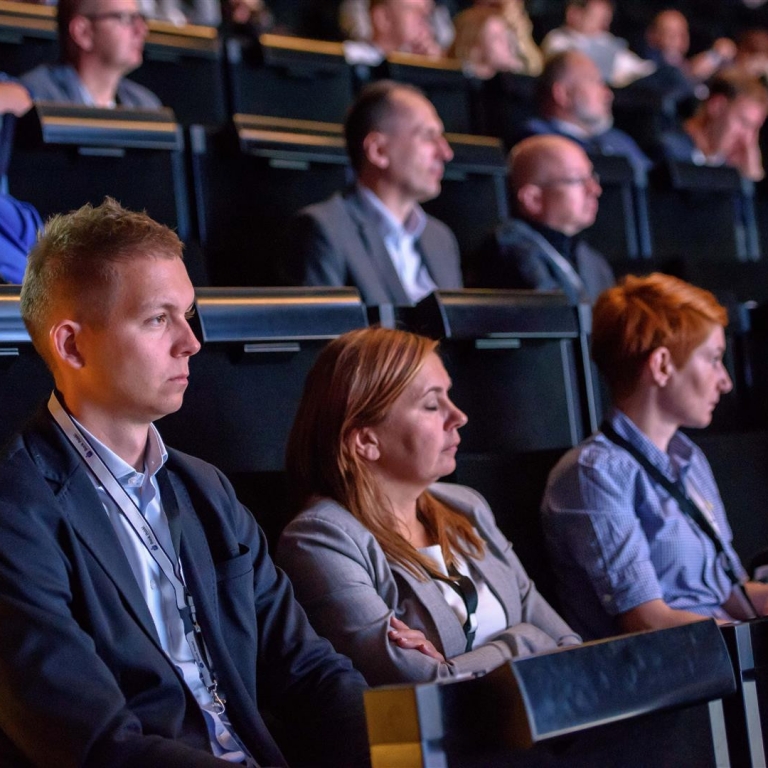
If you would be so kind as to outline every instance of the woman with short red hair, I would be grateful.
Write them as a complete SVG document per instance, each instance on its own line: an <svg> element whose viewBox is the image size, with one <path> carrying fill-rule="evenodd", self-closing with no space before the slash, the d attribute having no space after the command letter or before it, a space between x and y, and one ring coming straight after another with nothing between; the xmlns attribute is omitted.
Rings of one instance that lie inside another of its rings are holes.
<svg viewBox="0 0 768 768"><path fill-rule="evenodd" d="M543 502L543 523L563 605L564 617L589 639L625 632L672 626L712 617L724 621L748 619L768 612L768 586L750 582L731 544L731 533L714 477L702 452L678 428L708 426L720 397L733 387L723 361L727 313L711 293L676 278L658 273L643 277L627 276L622 283L600 294L593 311L592 357L611 388L614 407L597 433L566 454L551 473Z"/></svg>

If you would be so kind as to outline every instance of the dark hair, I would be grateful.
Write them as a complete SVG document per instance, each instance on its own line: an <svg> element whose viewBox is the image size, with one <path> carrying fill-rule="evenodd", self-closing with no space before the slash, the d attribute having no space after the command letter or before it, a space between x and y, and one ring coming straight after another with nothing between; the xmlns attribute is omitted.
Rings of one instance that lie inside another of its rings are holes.
<svg viewBox="0 0 768 768"><path fill-rule="evenodd" d="M574 51L569 50L558 53L551 56L546 59L542 71L536 80L535 99L537 106L540 111L545 110L550 103L552 98L552 89L555 83L559 82L566 78L570 65L570 61L573 56Z"/></svg>
<svg viewBox="0 0 768 768"><path fill-rule="evenodd" d="M58 301L68 301L74 304L94 322L102 321L108 309L112 291L115 286L115 264L147 256L158 258L182 258L182 245L176 233L142 213L129 211L108 196L98 208L88 204L73 212L54 216L48 220L37 242L30 252L21 291L21 315L36 349L50 367L52 363L46 342L53 312Z"/></svg>
<svg viewBox="0 0 768 768"><path fill-rule="evenodd" d="M615 6L614 0L567 0L566 4L566 8L571 7L585 8L592 2L598 1L610 5L613 9Z"/></svg>
<svg viewBox="0 0 768 768"><path fill-rule="evenodd" d="M751 99L768 107L768 89L763 79L759 77L745 73L735 68L730 68L717 73L708 83L709 97L720 95L724 96L728 101L732 101L741 96Z"/></svg>
<svg viewBox="0 0 768 768"><path fill-rule="evenodd" d="M372 131L383 130L387 121L391 118L396 108L393 99L393 94L398 91L409 91L423 96L423 92L414 86L389 80L381 80L364 87L348 111L346 116L344 128L347 152L354 172L358 172L362 169L365 159L364 140Z"/></svg>
<svg viewBox="0 0 768 768"><path fill-rule="evenodd" d="M69 33L69 26L71 21L75 16L80 15L83 4L89 0L59 0L56 7L57 29L59 49L59 58L62 63L72 63L75 58L76 48L71 39Z"/></svg>

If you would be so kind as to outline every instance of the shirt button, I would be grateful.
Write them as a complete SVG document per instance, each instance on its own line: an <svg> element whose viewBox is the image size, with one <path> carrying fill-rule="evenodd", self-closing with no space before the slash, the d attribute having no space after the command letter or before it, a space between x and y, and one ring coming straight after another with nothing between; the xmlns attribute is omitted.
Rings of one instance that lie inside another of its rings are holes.
<svg viewBox="0 0 768 768"><path fill-rule="evenodd" d="M151 580L150 583L150 587L152 590L156 590L157 588L157 582L153 580Z"/></svg>

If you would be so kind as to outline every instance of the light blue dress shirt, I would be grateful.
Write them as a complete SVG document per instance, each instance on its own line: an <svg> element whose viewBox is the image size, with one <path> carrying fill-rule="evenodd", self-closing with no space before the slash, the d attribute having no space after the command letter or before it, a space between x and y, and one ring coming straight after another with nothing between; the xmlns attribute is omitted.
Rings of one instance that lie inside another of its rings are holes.
<svg viewBox="0 0 768 768"><path fill-rule="evenodd" d="M685 514L665 489L656 484L634 457L599 432L566 454L550 474L542 506L542 521L566 621L587 640L619 633L615 617L653 599L662 599L672 608L730 620L722 605L730 596L733 588L724 566L724 557L728 557L739 580L747 576L731 544L732 535L712 471L701 450L679 431L673 436L665 454L623 413L615 409L608 418L615 431L637 448L672 481L682 479L688 493L718 529L726 552L718 556L712 540Z"/></svg>
<svg viewBox="0 0 768 768"><path fill-rule="evenodd" d="M225 761L255 766L255 763L246 763L247 758L231 732L216 713L212 698L200 677L186 638L173 587L115 502L93 474L89 474L127 558L153 619L162 649L179 671L203 712L208 729L213 754ZM166 462L168 455L162 440L154 425L150 425L143 472L138 472L85 429L79 422L74 421L101 459L150 524L158 540L173 560L175 554L168 521L162 505L157 474Z"/></svg>
<svg viewBox="0 0 768 768"><path fill-rule="evenodd" d="M386 248L405 291L411 301L415 304L438 288L432 278L416 245L427 224L427 216L419 205L415 204L405 221L401 224L378 197L369 189L361 185L358 188L362 197L373 213Z"/></svg>

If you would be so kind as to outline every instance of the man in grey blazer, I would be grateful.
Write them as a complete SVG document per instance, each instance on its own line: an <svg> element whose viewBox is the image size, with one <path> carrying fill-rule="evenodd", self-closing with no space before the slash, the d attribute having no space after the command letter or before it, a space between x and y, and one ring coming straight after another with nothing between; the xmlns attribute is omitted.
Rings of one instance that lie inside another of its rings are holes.
<svg viewBox="0 0 768 768"><path fill-rule="evenodd" d="M514 202L516 215L499 225L480 265L478 283L482 287L511 288L530 288L544 290L562 289L573 301L593 302L601 291L615 284L613 272L603 256L578 236L595 221L601 188L590 161L583 149L569 139L557 136L535 136L524 140L514 147L509 157L509 177L510 197Z"/></svg>
<svg viewBox="0 0 768 768"><path fill-rule="evenodd" d="M148 89L124 77L141 65L145 39L147 35L147 25L136 0L61 0L57 7L58 34L62 60L56 64L42 64L21 77L21 81L28 89L35 100L55 101L102 107L124 106L128 107L159 108L161 101Z"/></svg>
<svg viewBox="0 0 768 768"><path fill-rule="evenodd" d="M353 188L302 210L292 222L281 268L287 283L297 285L358 287L365 304L412 305L436 289L457 289L463 287L457 239L446 225L425 214L419 204L439 195L445 164L454 156L443 134L443 127L431 103L415 87L381 80L365 88L351 108L345 123L346 148L358 181Z"/></svg>

